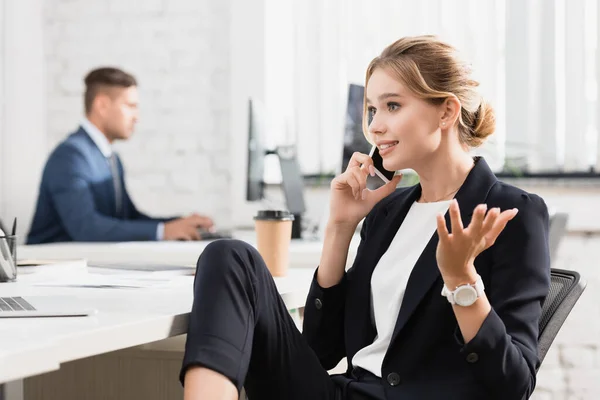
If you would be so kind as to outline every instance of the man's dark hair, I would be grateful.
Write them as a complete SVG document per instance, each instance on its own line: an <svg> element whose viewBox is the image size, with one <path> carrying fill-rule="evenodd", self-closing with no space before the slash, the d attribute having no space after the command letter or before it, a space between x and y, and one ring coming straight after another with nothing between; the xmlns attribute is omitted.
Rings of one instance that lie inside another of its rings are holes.
<svg viewBox="0 0 600 400"><path fill-rule="evenodd" d="M137 86L137 82L134 76L120 69L112 67L103 67L92 70L88 73L84 80L86 88L84 97L85 109L86 114L90 112L94 99L100 91L116 87L121 88L128 88L132 86Z"/></svg>

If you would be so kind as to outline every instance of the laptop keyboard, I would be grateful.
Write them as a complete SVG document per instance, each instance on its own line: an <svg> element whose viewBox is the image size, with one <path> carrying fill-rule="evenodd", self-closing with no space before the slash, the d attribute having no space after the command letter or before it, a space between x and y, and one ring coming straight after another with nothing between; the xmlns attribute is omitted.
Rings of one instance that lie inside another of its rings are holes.
<svg viewBox="0 0 600 400"><path fill-rule="evenodd" d="M21 297L0 297L0 312L21 311L35 311L35 308Z"/></svg>

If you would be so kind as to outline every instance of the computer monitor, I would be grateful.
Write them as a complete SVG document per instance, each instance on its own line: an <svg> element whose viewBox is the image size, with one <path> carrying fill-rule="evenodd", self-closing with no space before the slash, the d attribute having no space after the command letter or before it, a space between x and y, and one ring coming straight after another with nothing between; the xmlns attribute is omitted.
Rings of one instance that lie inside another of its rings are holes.
<svg viewBox="0 0 600 400"><path fill-rule="evenodd" d="M302 215L306 210L303 179L297 158L296 146L280 146L273 150L266 148L265 143L267 124L265 106L255 98L251 98L248 103L249 107L248 112L247 170L246 183L246 202L259 202L265 198L265 185L264 180L265 156L273 154L278 157L281 171L282 185L287 210L294 214L295 218L293 226L292 238L301 238Z"/></svg>
<svg viewBox="0 0 600 400"><path fill-rule="evenodd" d="M264 145L264 141L266 125L266 113L263 105L260 101L250 98L248 104L249 108L248 113L247 169L246 198L247 201L261 201L264 197L264 160L266 152Z"/></svg>
<svg viewBox="0 0 600 400"><path fill-rule="evenodd" d="M304 195L304 185L303 178L297 158L296 153L296 146L291 145L289 146L278 146L275 152L279 158L282 180L282 187L286 203L287 209L293 214L295 218L292 229L292 238L302 238L302 217L306 210Z"/></svg>
<svg viewBox="0 0 600 400"><path fill-rule="evenodd" d="M341 170L342 172L346 170L349 161L353 153L357 151L363 153L368 154L371 148L371 146L364 136L362 124L364 91L364 86L353 84L349 84L348 88L347 107L345 122L345 127L343 143L343 154Z"/></svg>
<svg viewBox="0 0 600 400"><path fill-rule="evenodd" d="M345 171L354 152L359 152L365 154L369 154L372 146L364 136L362 122L363 118L364 86L356 84L349 84L348 89L347 108L344 127L345 125L343 144L343 150L341 168L341 172ZM367 188L372 189L382 186L383 182L378 177L367 176Z"/></svg>

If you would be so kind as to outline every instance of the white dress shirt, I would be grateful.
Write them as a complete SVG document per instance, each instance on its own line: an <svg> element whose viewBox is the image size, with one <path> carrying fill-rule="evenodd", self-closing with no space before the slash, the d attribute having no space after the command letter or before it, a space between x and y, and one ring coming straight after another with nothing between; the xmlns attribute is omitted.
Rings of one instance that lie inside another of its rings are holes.
<svg viewBox="0 0 600 400"><path fill-rule="evenodd" d="M113 153L112 147L109 141L105 135L90 121L85 117L80 124L107 160L108 162ZM156 236L157 240L162 240L164 236L164 223L160 222L157 227Z"/></svg>
<svg viewBox="0 0 600 400"><path fill-rule="evenodd" d="M377 376L381 377L382 362L389 346L393 333L407 283L413 268L437 228L436 215L441 212L445 214L451 201L442 201L431 203L413 203L403 222L387 250L380 259L373 272L371 279L371 292L375 323L377 335L373 343L358 351L352 359L352 365L369 371Z"/></svg>

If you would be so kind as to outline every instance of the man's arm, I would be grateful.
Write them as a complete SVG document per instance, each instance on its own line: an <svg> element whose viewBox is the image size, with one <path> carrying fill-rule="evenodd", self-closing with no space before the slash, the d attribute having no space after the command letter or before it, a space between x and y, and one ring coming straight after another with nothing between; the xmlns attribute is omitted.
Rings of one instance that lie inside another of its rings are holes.
<svg viewBox="0 0 600 400"><path fill-rule="evenodd" d="M139 241L156 240L158 221L148 220L140 220L126 221L100 214L97 210L90 186L91 171L86 159L78 149L69 146L58 149L49 162L47 173L52 177L49 181L49 190L54 204L62 223L70 237L75 241Z"/></svg>

